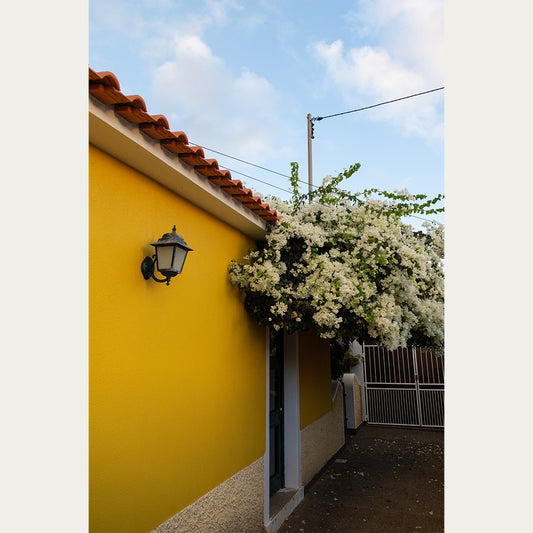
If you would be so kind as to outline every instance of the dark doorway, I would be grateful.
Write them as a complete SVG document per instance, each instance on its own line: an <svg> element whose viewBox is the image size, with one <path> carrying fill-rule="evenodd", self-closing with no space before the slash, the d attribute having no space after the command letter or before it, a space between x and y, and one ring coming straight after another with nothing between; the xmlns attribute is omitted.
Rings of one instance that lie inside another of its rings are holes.
<svg viewBox="0 0 533 533"><path fill-rule="evenodd" d="M283 332L270 331L270 375L269 414L270 478L270 495L272 495L284 486L284 428L283 405L283 382L284 378L283 374L284 360L284 336Z"/></svg>

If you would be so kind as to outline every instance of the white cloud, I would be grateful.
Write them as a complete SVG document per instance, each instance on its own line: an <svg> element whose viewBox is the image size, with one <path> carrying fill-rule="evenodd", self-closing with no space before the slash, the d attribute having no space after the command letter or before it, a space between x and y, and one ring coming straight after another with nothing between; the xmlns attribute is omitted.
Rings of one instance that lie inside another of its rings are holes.
<svg viewBox="0 0 533 533"><path fill-rule="evenodd" d="M277 134L280 128L278 113L273 111L280 103L280 96L269 81L248 70L243 70L237 74L232 73L221 58L217 57L198 35L180 35L175 37L173 58L156 69L153 74L153 94L160 108L175 110L172 115L167 115L170 121L179 124L179 128L186 132L192 142L234 154L243 154L258 161L273 153L274 147L279 141Z"/></svg>
<svg viewBox="0 0 533 533"><path fill-rule="evenodd" d="M221 27L231 22L234 14L245 9L235 0L204 0L194 3L193 7L184 7L179 5L188 1L166 0L90 0L90 27L96 43L103 32L112 37L113 45L123 39L128 40L122 46L135 49L132 54L151 61L157 61L167 56L168 44L174 33L191 34L201 36L212 27Z"/></svg>
<svg viewBox="0 0 533 533"><path fill-rule="evenodd" d="M338 40L329 45L320 41L316 46L317 55L325 62L329 74L343 92L346 99L349 99L354 89L366 93L377 93L381 96L391 96L396 91L412 91L420 88L424 77L394 61L386 50L374 47L366 46L345 51L342 41Z"/></svg>
<svg viewBox="0 0 533 533"><path fill-rule="evenodd" d="M284 115L280 109L287 105L269 80L253 71L253 64L249 69L229 66L207 43L211 32L234 23L237 16L245 20L248 29L263 23L265 19L253 10L245 9L239 0L203 0L181 11L175 1L175 9L168 9L168 0L141 0L135 9L133 0L113 0L111 4L98 0L93 0L99 8L94 10L93 33L100 28L111 31L115 39L122 38L122 49L132 48L131 56L143 60L142 73L149 73L149 86L145 90L137 84L133 92L144 97L151 113L165 113L172 129L185 131L191 141L258 163L264 162L272 155L282 156L290 150L287 146L288 127L282 127ZM280 141L279 131L284 131L285 142ZM121 80L121 84L125 90L128 86ZM208 157L218 157L207 152Z"/></svg>
<svg viewBox="0 0 533 533"><path fill-rule="evenodd" d="M327 76L347 106L362 106L402 97L442 86L444 81L443 68L443 39L444 25L442 0L364 0L358 4L358 10L350 12L346 18L356 35L377 44L346 49L340 40L328 44L322 41L315 44L315 55L325 67ZM393 121L404 134L413 134L429 137L442 137L442 117L437 111L436 104L442 101L442 93L436 93L377 108L369 115L375 119Z"/></svg>

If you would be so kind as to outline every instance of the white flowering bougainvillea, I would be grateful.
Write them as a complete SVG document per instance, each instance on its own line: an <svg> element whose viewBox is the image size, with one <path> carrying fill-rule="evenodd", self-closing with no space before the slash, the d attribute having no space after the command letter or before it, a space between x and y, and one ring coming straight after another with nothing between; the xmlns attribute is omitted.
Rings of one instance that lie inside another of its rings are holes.
<svg viewBox="0 0 533 533"><path fill-rule="evenodd" d="M283 218L268 231L265 242L256 250L251 250L242 262L232 261L229 268L231 281L244 291L246 309L260 324L291 332L313 328L324 338L350 340L374 339L390 349L410 344L442 349L444 341L444 324L443 225L436 223L424 223L424 230L420 231L402 222L402 216L414 213L430 214L443 210L431 208L441 197L421 203L425 195L411 196L406 192L386 193L370 190L355 195L339 189L338 184L360 167L355 165L335 178L329 178L313 195L313 203L306 203L308 196L299 193L297 187L297 166L293 165L293 199L289 203L268 199Z"/></svg>

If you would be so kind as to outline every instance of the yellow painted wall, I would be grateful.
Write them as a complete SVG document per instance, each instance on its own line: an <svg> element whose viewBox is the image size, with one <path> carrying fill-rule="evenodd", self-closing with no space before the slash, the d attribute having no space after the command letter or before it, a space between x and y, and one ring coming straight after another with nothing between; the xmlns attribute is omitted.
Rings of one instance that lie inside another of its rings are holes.
<svg viewBox="0 0 533 533"><path fill-rule="evenodd" d="M331 388L331 371L329 341L320 338L312 331L299 333L299 368L300 390L300 430L304 428L328 412L332 409Z"/></svg>
<svg viewBox="0 0 533 533"><path fill-rule="evenodd" d="M229 260L242 257L254 241L134 170L90 145L89 154L89 291L89 431L90 533L132 533L149 531L264 454L265 442L265 331L247 316L237 290L228 281L227 269ZM167 285L144 280L139 267L143 258L155 252L151 245L174 225L194 251L190 252L182 272Z"/></svg>

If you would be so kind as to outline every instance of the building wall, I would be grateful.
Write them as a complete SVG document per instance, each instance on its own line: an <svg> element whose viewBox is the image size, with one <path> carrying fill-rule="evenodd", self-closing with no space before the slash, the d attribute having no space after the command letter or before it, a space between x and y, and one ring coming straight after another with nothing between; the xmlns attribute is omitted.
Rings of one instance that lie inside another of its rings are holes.
<svg viewBox="0 0 533 533"><path fill-rule="evenodd" d="M363 416L362 395L363 391L356 374L354 377L354 402L355 418L356 428L362 425L363 421Z"/></svg>
<svg viewBox="0 0 533 533"><path fill-rule="evenodd" d="M264 459L261 458L229 479L218 486L185 509L155 529L152 533L174 533L178 532L195 533L234 533L238 532L257 533L264 533Z"/></svg>
<svg viewBox="0 0 533 533"><path fill-rule="evenodd" d="M331 410L332 406L331 397L331 371L329 341L318 337L312 330L299 333L299 366L300 388L300 430L304 428Z"/></svg>
<svg viewBox="0 0 533 533"><path fill-rule="evenodd" d="M246 315L239 292L228 282L227 269L229 260L243 256L254 241L151 180L90 145L89 154L89 433L90 533L129 533L148 532L263 457L265 450L265 423L259 413L265 413L266 334ZM143 279L139 267L144 257L155 253L151 244L175 226L194 251L190 252L182 272L168 286Z"/></svg>
<svg viewBox="0 0 533 533"><path fill-rule="evenodd" d="M362 388L359 383L357 377L354 373L344 373L343 379L345 395L346 425L347 429L351 430L355 430L362 424L363 420L362 395Z"/></svg>
<svg viewBox="0 0 533 533"><path fill-rule="evenodd" d="M301 435L302 473L302 482L305 487L320 471L328 461L345 443L342 388L339 387L330 411L312 423L302 430Z"/></svg>
<svg viewBox="0 0 533 533"><path fill-rule="evenodd" d="M301 450L302 484L307 484L320 470L327 462L344 444L344 427L342 389L332 399L330 352L329 341L320 338L312 331L300 333L299 342L300 408Z"/></svg>

